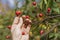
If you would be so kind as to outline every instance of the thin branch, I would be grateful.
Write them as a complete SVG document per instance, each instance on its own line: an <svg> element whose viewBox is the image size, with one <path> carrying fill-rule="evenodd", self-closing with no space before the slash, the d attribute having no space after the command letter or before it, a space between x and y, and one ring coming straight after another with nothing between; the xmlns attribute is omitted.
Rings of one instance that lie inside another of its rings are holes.
<svg viewBox="0 0 60 40"><path fill-rule="evenodd" d="M54 26L50 29L51 30L47 32L40 36L41 39L42 37L48 35L52 30L53 32L54 28L58 26L59 24L60 26L60 23L56 23L52 25ZM43 20L39 22L40 21L37 22L36 20L34 24L36 24L41 23L51 18L53 18L60 17L60 15L55 15L57 16L49 16L47 17Z"/></svg>
<svg viewBox="0 0 60 40"><path fill-rule="evenodd" d="M51 30L47 32L40 36L41 39L42 37L48 35L52 30L53 32L54 28L58 26L59 24L60 26L60 23L56 23L52 25L54 26L50 29Z"/></svg>
<svg viewBox="0 0 60 40"><path fill-rule="evenodd" d="M49 16L44 19L43 20L39 22L40 21L35 21L34 24L39 24L45 21L46 20L51 19L49 18L53 18L60 17L60 15L55 15L57 16Z"/></svg>

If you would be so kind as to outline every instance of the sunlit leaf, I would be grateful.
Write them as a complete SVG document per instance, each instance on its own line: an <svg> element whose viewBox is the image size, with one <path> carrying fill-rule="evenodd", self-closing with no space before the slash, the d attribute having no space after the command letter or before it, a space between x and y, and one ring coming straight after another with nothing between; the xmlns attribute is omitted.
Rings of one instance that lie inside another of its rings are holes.
<svg viewBox="0 0 60 40"><path fill-rule="evenodd" d="M40 4L40 9L42 9L43 5L43 1L41 1Z"/></svg>
<svg viewBox="0 0 60 40"><path fill-rule="evenodd" d="M49 38L52 39L55 37L54 33L53 33L49 35Z"/></svg>
<svg viewBox="0 0 60 40"><path fill-rule="evenodd" d="M2 25L0 25L0 28L4 28L4 26Z"/></svg>
<svg viewBox="0 0 60 40"><path fill-rule="evenodd" d="M58 13L59 13L59 8L52 8L53 10L54 11Z"/></svg>
<svg viewBox="0 0 60 40"><path fill-rule="evenodd" d="M47 0L44 0L45 4L47 4Z"/></svg>

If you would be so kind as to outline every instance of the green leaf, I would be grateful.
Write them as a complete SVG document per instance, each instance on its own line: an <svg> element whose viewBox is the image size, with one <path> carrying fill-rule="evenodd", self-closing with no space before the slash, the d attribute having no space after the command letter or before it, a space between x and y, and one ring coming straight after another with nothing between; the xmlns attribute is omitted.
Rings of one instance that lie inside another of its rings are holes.
<svg viewBox="0 0 60 40"><path fill-rule="evenodd" d="M7 21L11 18L7 17L3 19L5 20L3 21Z"/></svg>
<svg viewBox="0 0 60 40"><path fill-rule="evenodd" d="M41 1L40 4L40 9L42 10L43 1Z"/></svg>
<svg viewBox="0 0 60 40"><path fill-rule="evenodd" d="M47 4L47 0L44 0L45 4Z"/></svg>
<svg viewBox="0 0 60 40"><path fill-rule="evenodd" d="M0 18L2 18L3 17L0 13Z"/></svg>
<svg viewBox="0 0 60 40"><path fill-rule="evenodd" d="M54 38L54 33L51 33L49 36L50 40L52 38Z"/></svg>
<svg viewBox="0 0 60 40"><path fill-rule="evenodd" d="M59 8L52 8L53 11L59 13Z"/></svg>
<svg viewBox="0 0 60 40"><path fill-rule="evenodd" d="M58 2L60 2L60 0L55 0Z"/></svg>
<svg viewBox="0 0 60 40"><path fill-rule="evenodd" d="M26 6L29 2L29 0L26 0Z"/></svg>
<svg viewBox="0 0 60 40"><path fill-rule="evenodd" d="M54 35L57 36L60 38L60 33L58 33L56 34Z"/></svg>
<svg viewBox="0 0 60 40"><path fill-rule="evenodd" d="M4 28L4 26L2 25L0 25L0 28Z"/></svg>
<svg viewBox="0 0 60 40"><path fill-rule="evenodd" d="M3 19L0 19L0 24L3 24L4 23Z"/></svg>
<svg viewBox="0 0 60 40"><path fill-rule="evenodd" d="M53 19L53 22L58 22L58 20L57 19Z"/></svg>

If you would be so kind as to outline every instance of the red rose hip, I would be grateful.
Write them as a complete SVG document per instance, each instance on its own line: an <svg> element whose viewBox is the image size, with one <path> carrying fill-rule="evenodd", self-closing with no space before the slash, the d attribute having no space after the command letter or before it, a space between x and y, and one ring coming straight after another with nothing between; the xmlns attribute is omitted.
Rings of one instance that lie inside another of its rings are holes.
<svg viewBox="0 0 60 40"><path fill-rule="evenodd" d="M23 13L20 11L16 11L16 15L18 16Z"/></svg>
<svg viewBox="0 0 60 40"><path fill-rule="evenodd" d="M25 32L22 32L22 35L25 35Z"/></svg>
<svg viewBox="0 0 60 40"><path fill-rule="evenodd" d="M10 25L6 27L9 29L11 29L12 26Z"/></svg>
<svg viewBox="0 0 60 40"><path fill-rule="evenodd" d="M48 8L47 11L47 13L50 13L51 9L52 8Z"/></svg>
<svg viewBox="0 0 60 40"><path fill-rule="evenodd" d="M29 19L31 17L27 16L26 15L26 19Z"/></svg>
<svg viewBox="0 0 60 40"><path fill-rule="evenodd" d="M41 36L44 32L44 30L41 30L40 32Z"/></svg>
<svg viewBox="0 0 60 40"><path fill-rule="evenodd" d="M10 39L11 38L9 34L8 36L7 34L6 39Z"/></svg>
<svg viewBox="0 0 60 40"><path fill-rule="evenodd" d="M36 2L31 3L35 6L36 4Z"/></svg>
<svg viewBox="0 0 60 40"><path fill-rule="evenodd" d="M41 13L40 12L39 17L42 17L44 15Z"/></svg>

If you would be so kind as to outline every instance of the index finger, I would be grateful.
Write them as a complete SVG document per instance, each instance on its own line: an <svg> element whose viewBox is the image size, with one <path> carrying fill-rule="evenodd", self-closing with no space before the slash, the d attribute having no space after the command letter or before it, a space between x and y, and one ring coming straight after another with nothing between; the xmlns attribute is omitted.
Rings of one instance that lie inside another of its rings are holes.
<svg viewBox="0 0 60 40"><path fill-rule="evenodd" d="M19 20L19 17L15 17L14 22L13 20L13 24L18 24Z"/></svg>

